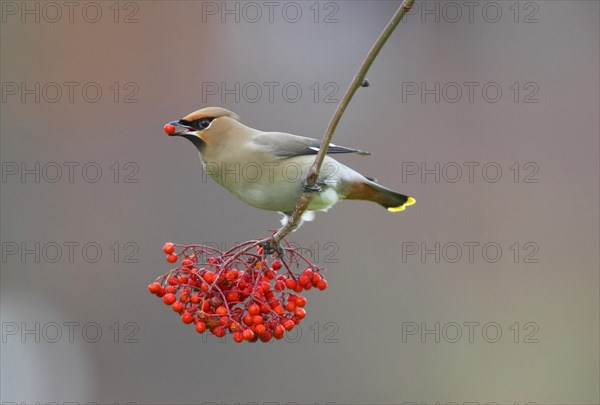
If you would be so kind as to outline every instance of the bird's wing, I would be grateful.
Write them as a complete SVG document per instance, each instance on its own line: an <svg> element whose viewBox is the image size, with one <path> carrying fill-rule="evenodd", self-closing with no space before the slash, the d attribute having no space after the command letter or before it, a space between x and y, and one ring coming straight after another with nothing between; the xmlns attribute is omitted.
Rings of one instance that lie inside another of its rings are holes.
<svg viewBox="0 0 600 405"><path fill-rule="evenodd" d="M253 138L253 143L261 149L280 157L289 157L303 155L308 155L317 154L320 148L321 141L316 139L285 133L270 132L259 134ZM371 155L371 153L366 151L330 144L327 152L328 154L343 153L355 153L361 155Z"/></svg>

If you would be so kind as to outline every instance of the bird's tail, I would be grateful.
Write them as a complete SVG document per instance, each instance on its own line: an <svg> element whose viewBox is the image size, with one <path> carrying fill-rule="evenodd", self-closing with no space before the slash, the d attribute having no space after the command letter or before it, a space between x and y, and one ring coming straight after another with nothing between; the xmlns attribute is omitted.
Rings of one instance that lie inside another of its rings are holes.
<svg viewBox="0 0 600 405"><path fill-rule="evenodd" d="M368 180L365 182L357 182L352 185L350 192L345 198L348 199L365 200L375 202L381 205L391 212L403 211L408 206L415 204L416 200L412 197L401 194L380 185L372 181Z"/></svg>

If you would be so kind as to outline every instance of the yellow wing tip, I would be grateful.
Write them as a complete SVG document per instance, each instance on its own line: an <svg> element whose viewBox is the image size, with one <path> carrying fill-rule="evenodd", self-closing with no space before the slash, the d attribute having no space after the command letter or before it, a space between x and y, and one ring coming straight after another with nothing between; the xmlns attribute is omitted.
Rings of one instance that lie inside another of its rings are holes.
<svg viewBox="0 0 600 405"><path fill-rule="evenodd" d="M413 205L417 202L416 201L413 197L408 197L407 201L403 204L399 206L395 207L388 207L387 210L391 212L397 212L404 211L408 205L409 206Z"/></svg>

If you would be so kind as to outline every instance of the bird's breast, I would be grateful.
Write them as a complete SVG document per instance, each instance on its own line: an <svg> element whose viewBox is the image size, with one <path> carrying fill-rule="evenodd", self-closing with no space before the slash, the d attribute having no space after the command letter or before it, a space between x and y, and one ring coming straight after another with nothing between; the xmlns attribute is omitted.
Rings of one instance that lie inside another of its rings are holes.
<svg viewBox="0 0 600 405"><path fill-rule="evenodd" d="M292 212L302 193L302 185L311 166L302 160L247 160L244 164L240 160L220 161L210 161L202 158L202 164L207 174L241 200L255 207L267 210L285 212ZM309 207L310 210L323 210L327 209L339 200L336 190L337 184L335 177L325 179L321 183L322 191L314 196ZM307 161L312 163L313 158L309 157Z"/></svg>

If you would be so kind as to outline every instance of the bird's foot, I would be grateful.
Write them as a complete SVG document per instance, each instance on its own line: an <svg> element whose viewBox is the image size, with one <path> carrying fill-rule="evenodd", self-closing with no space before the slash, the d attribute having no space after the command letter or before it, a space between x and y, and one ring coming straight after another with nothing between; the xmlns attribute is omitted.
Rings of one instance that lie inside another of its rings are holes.
<svg viewBox="0 0 600 405"><path fill-rule="evenodd" d="M318 184L310 185L305 181L302 186L304 192L319 192L321 191L321 187Z"/></svg>

